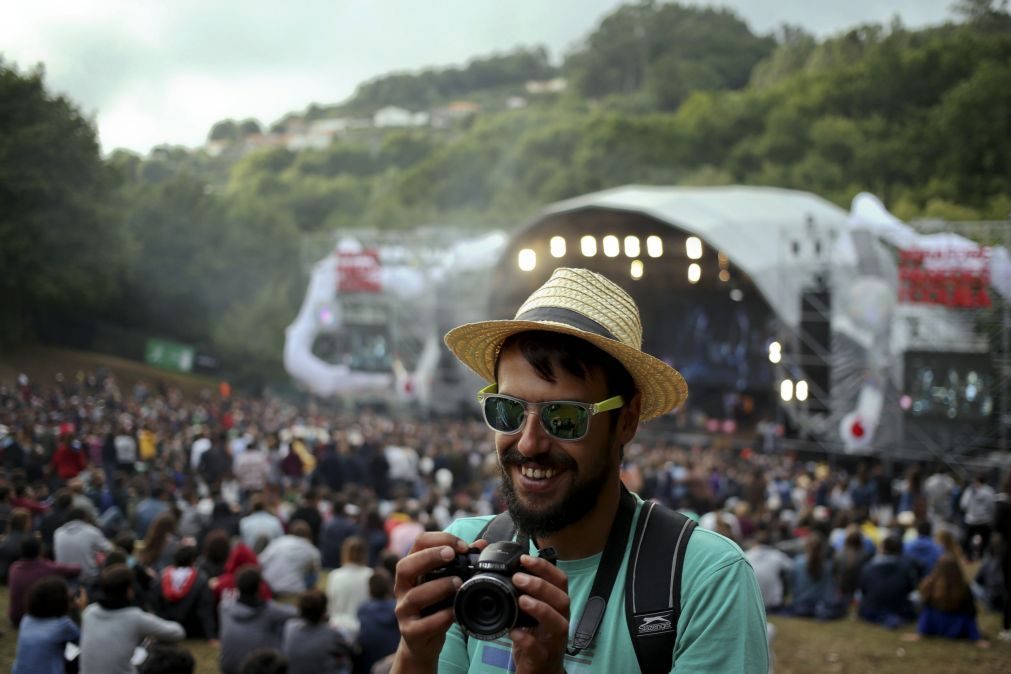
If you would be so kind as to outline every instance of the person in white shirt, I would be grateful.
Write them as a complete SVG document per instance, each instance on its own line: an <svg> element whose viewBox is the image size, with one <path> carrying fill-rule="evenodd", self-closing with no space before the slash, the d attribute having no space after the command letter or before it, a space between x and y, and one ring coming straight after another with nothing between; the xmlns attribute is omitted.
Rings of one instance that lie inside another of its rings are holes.
<svg viewBox="0 0 1011 674"><path fill-rule="evenodd" d="M282 536L272 541L259 555L263 578L275 595L298 595L314 585L321 567L321 553L312 543L311 529L307 523L301 520L295 520L291 525L291 534Z"/></svg>
<svg viewBox="0 0 1011 674"><path fill-rule="evenodd" d="M773 612L783 607L787 591L787 581L793 569L793 560L787 555L771 545L770 531L761 527L756 534L756 544L746 551L745 555L754 570L767 612Z"/></svg>
<svg viewBox="0 0 1011 674"><path fill-rule="evenodd" d="M984 550L988 549L993 519L996 494L993 488L986 483L982 474L977 474L973 481L963 492L959 503L965 517L965 536L963 542L963 548L969 561L975 561ZM976 535L980 537L979 548L972 544Z"/></svg>
<svg viewBox="0 0 1011 674"><path fill-rule="evenodd" d="M358 610L369 598L368 582L374 571L367 566L367 547L363 539L354 535L345 540L341 548L342 566L329 574L326 589L330 624L345 630L351 637L357 637L359 629Z"/></svg>
<svg viewBox="0 0 1011 674"><path fill-rule="evenodd" d="M112 545L98 528L90 523L86 512L79 508L72 508L68 516L68 521L54 532L54 559L57 563L68 564L78 564L82 567L81 580L90 581L98 577L100 571L97 557L98 553L112 550Z"/></svg>

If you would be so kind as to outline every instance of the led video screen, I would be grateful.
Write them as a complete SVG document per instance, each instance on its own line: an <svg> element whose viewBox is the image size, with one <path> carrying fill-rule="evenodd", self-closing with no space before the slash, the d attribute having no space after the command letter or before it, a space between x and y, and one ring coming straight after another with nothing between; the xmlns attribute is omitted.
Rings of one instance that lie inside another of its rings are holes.
<svg viewBox="0 0 1011 674"><path fill-rule="evenodd" d="M985 354L942 352L907 352L905 356L905 394L910 397L907 413L913 416L968 420L988 418L994 409L993 380L989 355Z"/></svg>

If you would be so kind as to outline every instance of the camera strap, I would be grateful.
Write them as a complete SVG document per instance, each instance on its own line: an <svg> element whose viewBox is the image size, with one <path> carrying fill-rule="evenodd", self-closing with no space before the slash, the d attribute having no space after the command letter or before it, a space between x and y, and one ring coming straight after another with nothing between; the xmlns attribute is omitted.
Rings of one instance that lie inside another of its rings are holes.
<svg viewBox="0 0 1011 674"><path fill-rule="evenodd" d="M618 509L612 522L606 545L602 553L587 602L578 621L571 645L566 649L567 655L574 656L592 644L606 611L607 599L612 591L623 560L631 524L636 508L636 500L622 484ZM529 538L523 531L518 531L506 511L495 518L477 536L491 542L515 539L529 549Z"/></svg>
<svg viewBox="0 0 1011 674"><path fill-rule="evenodd" d="M627 540L627 533L630 529L636 506L635 499L622 484L619 506L611 525L607 540L591 589L590 595L579 619L573 638L571 646L566 649L568 655L575 656L582 650L590 646L596 635L606 610L607 599L612 591L623 559Z"/></svg>

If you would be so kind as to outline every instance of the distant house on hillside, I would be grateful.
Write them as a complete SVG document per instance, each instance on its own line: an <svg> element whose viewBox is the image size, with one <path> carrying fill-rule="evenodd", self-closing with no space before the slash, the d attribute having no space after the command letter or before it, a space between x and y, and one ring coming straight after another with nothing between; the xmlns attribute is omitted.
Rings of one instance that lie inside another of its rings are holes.
<svg viewBox="0 0 1011 674"><path fill-rule="evenodd" d="M413 113L409 110L395 106L387 106L378 110L373 117L373 125L378 128L416 127L425 126L429 123L430 117L428 113L423 111Z"/></svg>
<svg viewBox="0 0 1011 674"><path fill-rule="evenodd" d="M567 80L564 78L554 78L549 80L535 81L533 80L526 82L525 87L527 92L531 94L541 94L558 93L567 89Z"/></svg>
<svg viewBox="0 0 1011 674"><path fill-rule="evenodd" d="M479 104L469 101L454 101L445 107L432 110L431 115L431 126L438 128L447 128L457 121L479 112L481 108Z"/></svg>

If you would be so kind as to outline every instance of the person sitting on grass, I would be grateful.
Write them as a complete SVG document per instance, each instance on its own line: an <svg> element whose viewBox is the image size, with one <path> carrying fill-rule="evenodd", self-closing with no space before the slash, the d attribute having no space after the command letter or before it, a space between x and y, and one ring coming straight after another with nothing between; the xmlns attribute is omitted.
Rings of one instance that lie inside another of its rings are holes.
<svg viewBox="0 0 1011 674"><path fill-rule="evenodd" d="M880 554L871 560L862 570L859 583L859 589L862 595L858 613L861 619L893 628L916 619L915 612L909 597L916 587L918 572L913 562L901 555L902 549L900 540L894 536L888 536L882 541Z"/></svg>
<svg viewBox="0 0 1011 674"><path fill-rule="evenodd" d="M72 606L67 582L60 576L49 576L38 581L30 588L27 598L27 613L22 620L18 634L16 655L11 674L64 674L64 650L67 642L77 642L80 638L80 628L67 616ZM87 601L82 593L79 600L82 605Z"/></svg>
<svg viewBox="0 0 1011 674"><path fill-rule="evenodd" d="M149 638L171 642L182 640L186 636L183 627L177 623L161 619L133 605L133 591L134 575L125 564L115 564L103 569L100 578L101 599L84 609L82 617L82 628L80 674L133 674L135 670L131 661L135 648L144 640Z"/></svg>
<svg viewBox="0 0 1011 674"><path fill-rule="evenodd" d="M977 625L975 600L969 586L966 582L959 562L953 555L945 554L937 562L934 569L922 582L919 587L922 602L922 606L917 626L917 633L905 635L904 639L914 641L923 636L938 636L953 639L964 638L974 642L978 647L987 648L991 644L982 638Z"/></svg>
<svg viewBox="0 0 1011 674"><path fill-rule="evenodd" d="M184 546L175 551L174 558L174 565L164 569L154 591L154 612L162 618L180 623L186 631L188 639L215 639L217 635L215 615L214 596L205 574L194 566L198 556L198 552L196 546Z"/></svg>
<svg viewBox="0 0 1011 674"><path fill-rule="evenodd" d="M253 650L258 648L276 651L280 650L284 624L298 614L294 607L271 601L264 601L260 596L261 573L256 566L246 566L240 569L236 577L238 597L225 597L219 606L219 625L220 643L219 666L223 674L238 674L244 658Z"/></svg>
<svg viewBox="0 0 1011 674"><path fill-rule="evenodd" d="M194 674L196 665L194 656L188 651L177 646L159 645L152 646L147 657L138 670L138 674Z"/></svg>
<svg viewBox="0 0 1011 674"><path fill-rule="evenodd" d="M338 630L327 623L327 598L320 590L308 590L299 596L299 618L288 621L284 628L282 647L282 654L287 658L289 674L350 674L352 661L352 648Z"/></svg>

